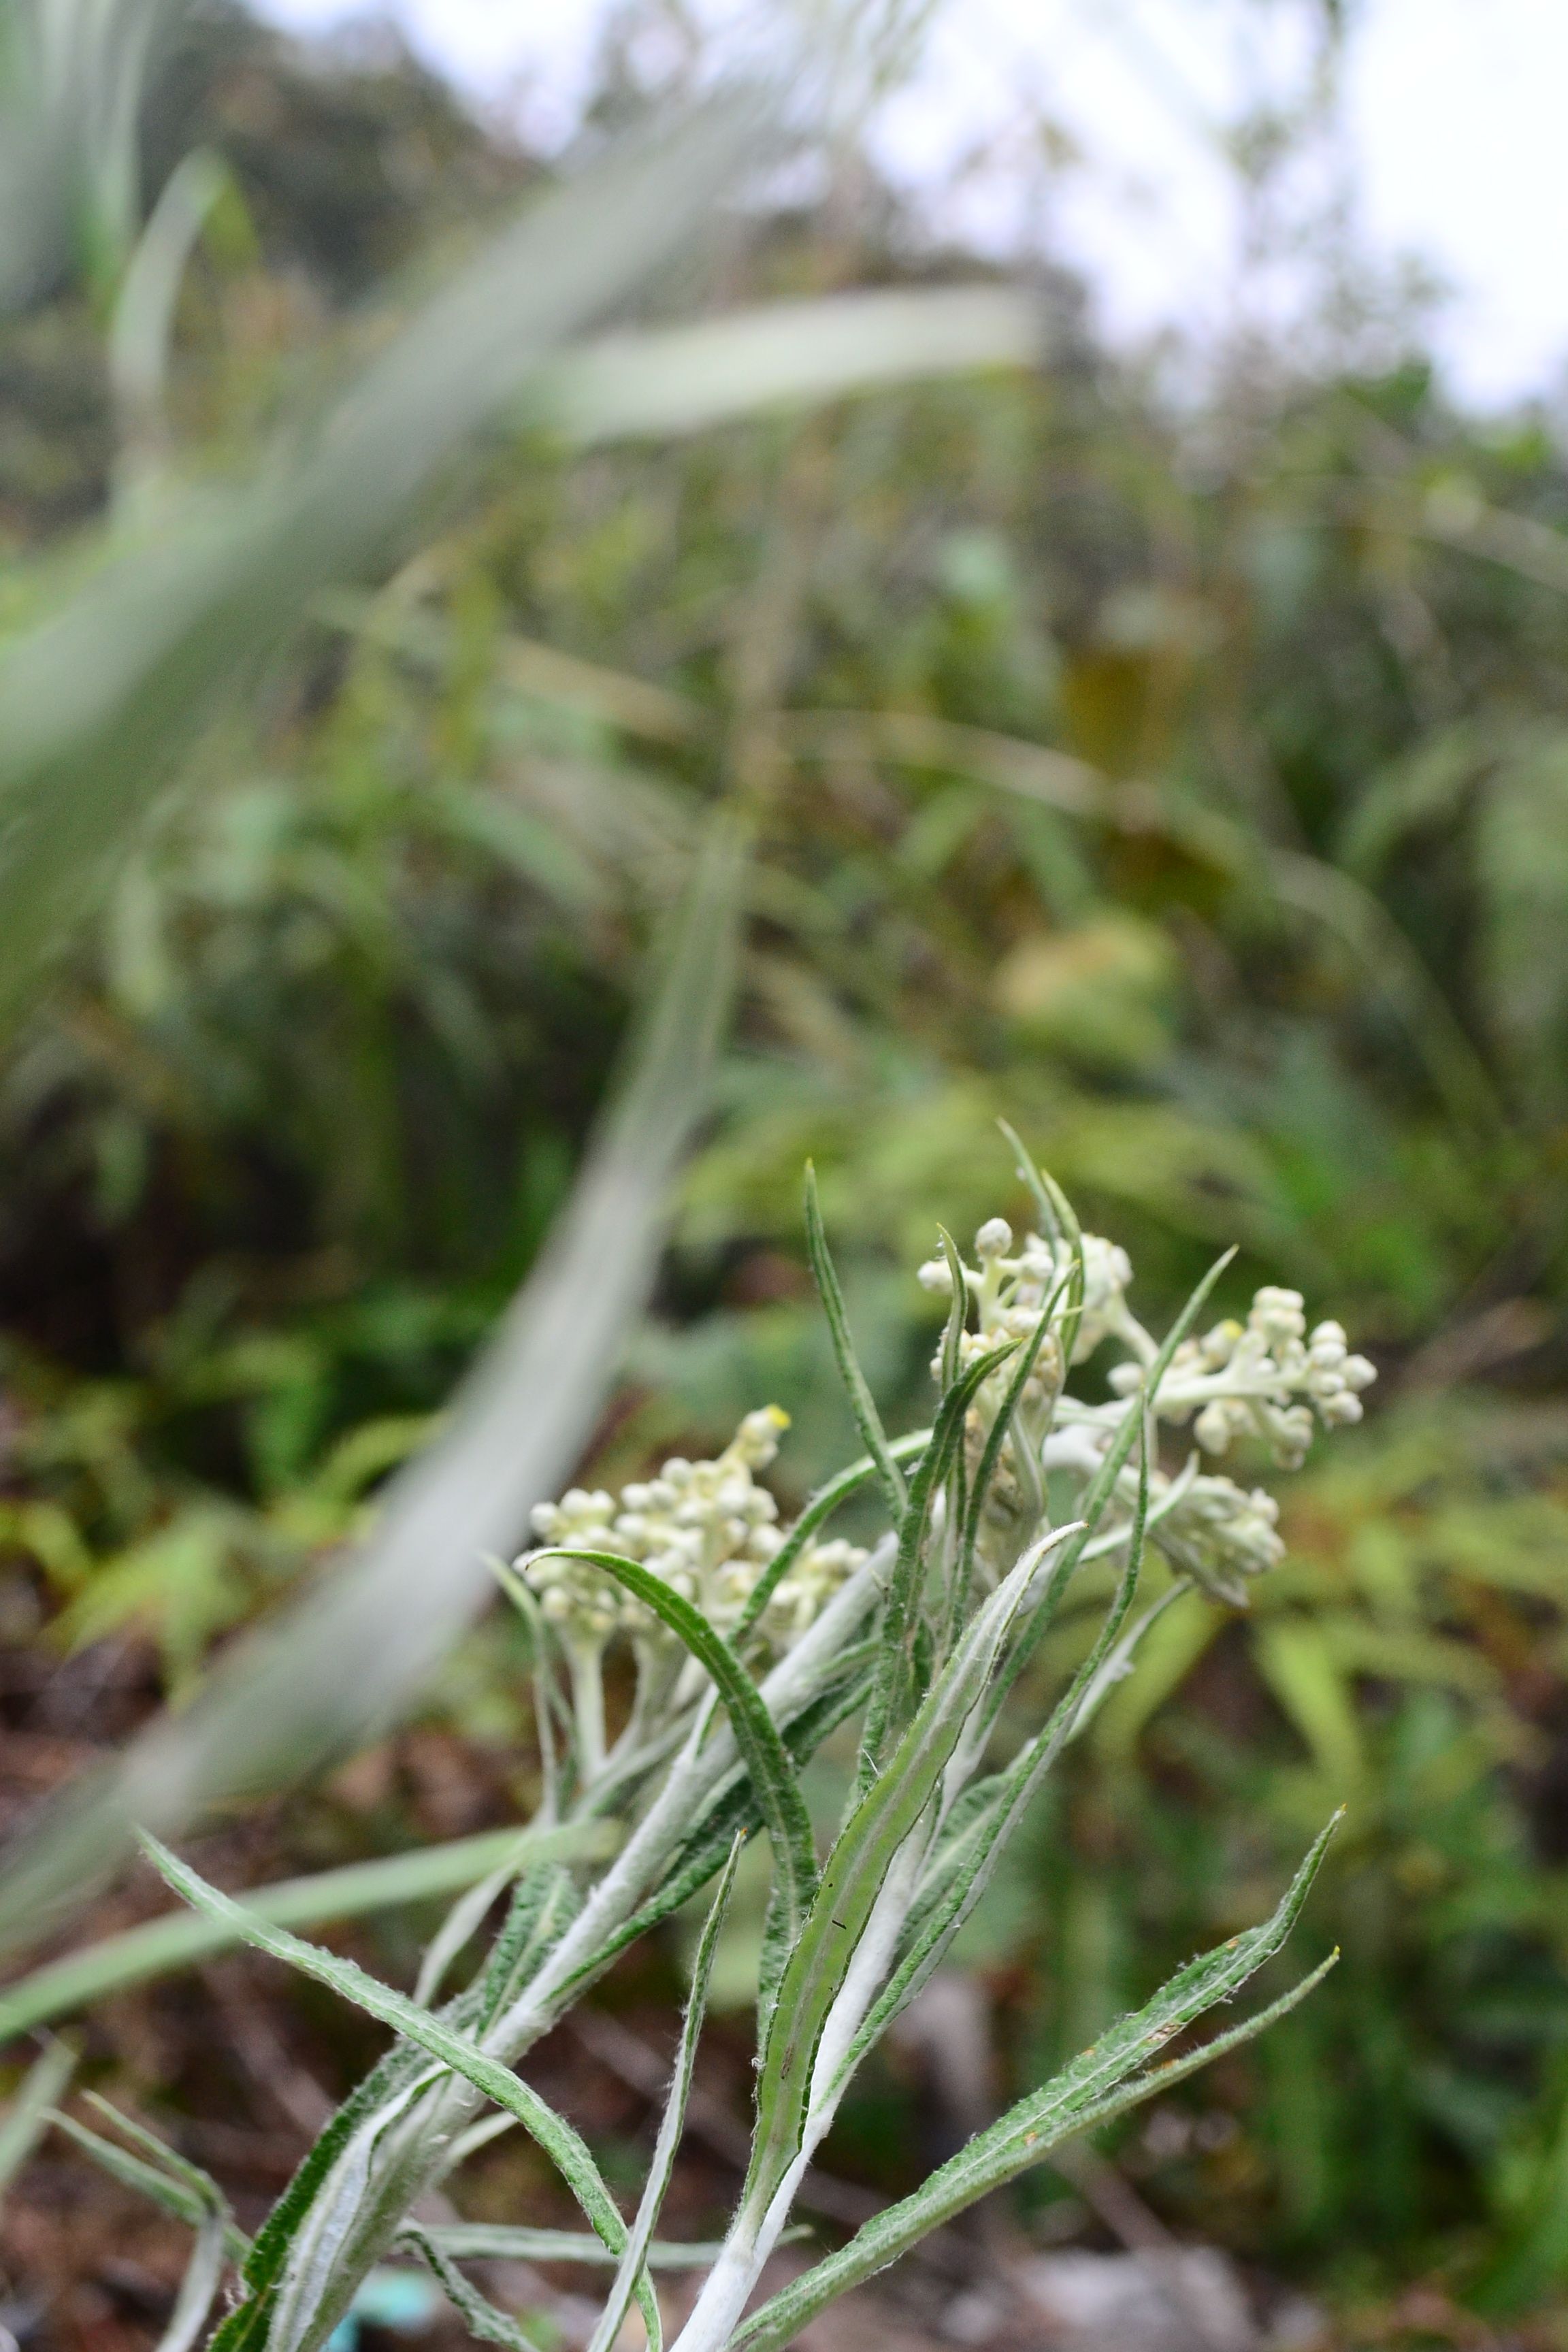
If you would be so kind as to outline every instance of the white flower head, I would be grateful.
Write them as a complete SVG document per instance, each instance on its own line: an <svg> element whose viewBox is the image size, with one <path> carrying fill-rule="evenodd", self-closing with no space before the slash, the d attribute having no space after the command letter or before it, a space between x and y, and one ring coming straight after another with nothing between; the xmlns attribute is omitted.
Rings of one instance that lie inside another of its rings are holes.
<svg viewBox="0 0 1568 2352"><path fill-rule="evenodd" d="M1286 1548L1278 1532L1278 1504L1263 1488L1246 1492L1226 1476L1199 1475L1152 1531L1152 1539L1178 1572L1190 1576L1202 1589L1237 1607L1247 1605L1247 1581L1279 1565Z"/></svg>
<svg viewBox="0 0 1568 2352"><path fill-rule="evenodd" d="M745 1416L725 1452L712 1461L666 1460L657 1478L626 1485L618 1496L574 1488L558 1502L540 1505L532 1514L534 1531L546 1544L609 1551L642 1563L724 1631L735 1625L763 1571L784 1544L774 1497L752 1475L773 1462L789 1416L771 1405ZM552 1552L534 1552L518 1559L548 1617L570 1646L598 1648L616 1633L652 1642L668 1638L660 1619L594 1562ZM826 1598L865 1555L846 1544L809 1546L783 1579L763 1615L763 1632L782 1645L799 1636Z"/></svg>

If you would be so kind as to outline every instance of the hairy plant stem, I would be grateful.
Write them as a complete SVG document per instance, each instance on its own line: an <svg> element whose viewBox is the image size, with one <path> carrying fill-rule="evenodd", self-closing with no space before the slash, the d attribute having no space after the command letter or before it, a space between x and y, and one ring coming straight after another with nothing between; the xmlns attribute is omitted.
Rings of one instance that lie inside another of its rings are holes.
<svg viewBox="0 0 1568 2352"><path fill-rule="evenodd" d="M292 2341L274 2340L272 2352L317 2352L346 2313L369 2270L386 2254L400 2225L442 2174L453 2139L482 2105L482 2095L466 2080L447 2075L385 2126L367 2155L358 2139L338 2159L318 2196L312 2242L335 2248L315 2285L314 2309ZM484 2037L480 2047L510 2065L519 2062L584 1988L594 1958L646 1896L702 1809L738 1763L734 1741L726 1725L704 1709L649 1809L570 1927ZM778 1724L785 1727L812 1701L875 1603L895 1555L889 1537L882 1541L761 1685L761 1696Z"/></svg>

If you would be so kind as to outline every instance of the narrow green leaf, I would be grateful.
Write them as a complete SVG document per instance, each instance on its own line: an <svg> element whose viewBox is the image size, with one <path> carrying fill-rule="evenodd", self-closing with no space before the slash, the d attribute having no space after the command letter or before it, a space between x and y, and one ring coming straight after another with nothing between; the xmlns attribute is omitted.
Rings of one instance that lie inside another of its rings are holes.
<svg viewBox="0 0 1568 2352"><path fill-rule="evenodd" d="M0 667L0 1006L13 1010L62 930L89 902L107 863L143 817L220 696L254 674L255 660L297 624L313 591L363 572L448 454L510 402L540 362L630 291L704 219L720 190L751 162L755 110L730 102L625 146L527 210L434 298L359 376L323 426L278 456L253 489L205 498L167 521L156 543L137 545L101 570L68 607L7 650Z"/></svg>
<svg viewBox="0 0 1568 2352"><path fill-rule="evenodd" d="M472 2084L498 2105L513 2114L556 2165L593 2226L618 2256L626 2242L626 2228L582 2137L515 2074L436 2018L347 1960L312 1946L250 1915L211 1886L153 1838L144 1833L142 1842L150 1858L176 1893L196 1908L234 1924L244 1939L335 1990Z"/></svg>
<svg viewBox="0 0 1568 2352"><path fill-rule="evenodd" d="M505 2347L503 2352L545 2352L545 2347L526 2333L513 2317L500 2311L470 2283L458 2268L447 2249L426 2227L409 2221L398 2233L398 2242L416 2252L430 2268L474 2338Z"/></svg>
<svg viewBox="0 0 1568 2352"><path fill-rule="evenodd" d="M1133 1393L1100 1465L1079 1503L1082 1526L1072 1545L1053 1568L1053 1582L1064 1586L1075 1570L1115 1491L1116 1483L1136 1440L1146 1411L1154 1398L1177 1347L1187 1335L1217 1281L1237 1254L1234 1245L1217 1259L1194 1290L1148 1369L1142 1386ZM992 1696L993 1717L999 1712L1013 1684L1026 1666L1045 1632L1047 1620L1037 1613Z"/></svg>
<svg viewBox="0 0 1568 2352"><path fill-rule="evenodd" d="M996 1654L1036 1571L1032 1554L1015 1570L978 1612L885 1767L846 1822L824 1866L816 1898L784 1973L761 2065L753 2159L742 2201L766 2202L800 2144L820 2035L893 1859L919 1820L994 1667Z"/></svg>
<svg viewBox="0 0 1568 2352"><path fill-rule="evenodd" d="M542 1555L583 1559L607 1573L658 1616L709 1674L722 1702L769 1830L777 1876L795 1922L804 1921L816 1886L816 1860L809 1817L787 1751L757 1688L728 1642L693 1605L650 1569L611 1552L569 1547L552 1547Z"/></svg>
<svg viewBox="0 0 1568 2352"><path fill-rule="evenodd" d="M872 2219L845 2247L762 2307L734 2336L735 2352L776 2352L826 2303L886 2265L934 2228L1047 2155L1064 2140L1096 2126L1262 2030L1320 1981L1331 1961L1260 2016L1171 2064L1150 2071L1153 2053L1209 2010L1230 1998L1283 1944L1300 1912L1340 1817L1337 1813L1318 1838L1269 1921L1185 1965L1142 2010L1114 2024L1104 2037L1038 2091L1030 2094L934 2173L917 2192Z"/></svg>
<svg viewBox="0 0 1568 2352"><path fill-rule="evenodd" d="M616 334L574 349L551 368L541 385L541 401L574 442L595 444L611 438L693 433L760 407L834 398L926 375L1030 364L1040 349L1043 318L1034 300L1011 289L967 287L854 293L814 300L769 304L693 325Z"/></svg>
<svg viewBox="0 0 1568 2352"><path fill-rule="evenodd" d="M460 2222L424 2225L424 2235L452 2259L571 2263L592 2268L610 2266L617 2260L596 2236L577 2232ZM676 2271L710 2267L722 2251L721 2242L654 2242L646 2248L644 2260L649 2269Z"/></svg>
<svg viewBox="0 0 1568 2352"><path fill-rule="evenodd" d="M787 1575L817 1531L840 1506L879 1472L869 1454L834 1475L807 1503L778 1551L764 1569L738 1617L731 1641L737 1650L765 1608L779 1582ZM931 1441L931 1431L913 1433L889 1444L889 1452L897 1465L921 1455Z"/></svg>
<svg viewBox="0 0 1568 2352"><path fill-rule="evenodd" d="M1022 1396L1050 1330L1051 1318L1062 1291L1071 1278L1070 1270L1054 1286L1043 1305L1038 1324L1019 1352L1001 1409L996 1415L979 1462L963 1519L960 1551L950 1610L948 1642L950 1647L967 1609L978 1542L985 1507L1003 1447L1012 1427Z"/></svg>
<svg viewBox="0 0 1568 2352"><path fill-rule="evenodd" d="M647 2248L651 2244L680 2142L714 1957L733 1887L744 1838L736 1837L699 1944L671 2082L643 2195L610 2293L588 2346L588 2352L611 2352L627 2313L635 2287L644 2273Z"/></svg>
<svg viewBox="0 0 1568 2352"><path fill-rule="evenodd" d="M855 1352L844 1298L832 1259L822 1218L814 1165L808 1160L805 1178L805 1213L808 1255L826 1315L836 1360L861 1438L875 1465L894 1524L902 1518L906 1498L903 1476L889 1444L880 1418Z"/></svg>
<svg viewBox="0 0 1568 2352"><path fill-rule="evenodd" d="M6 2189L30 2154L48 2119L48 2114L62 2095L77 2064L77 2054L65 2044L52 2040L31 2067L0 2121L0 2195Z"/></svg>
<svg viewBox="0 0 1568 2352"><path fill-rule="evenodd" d="M541 1832L500 1831L247 1890L245 1905L278 1925L312 1926L438 1895L482 1878L515 1856L519 1864L560 1854L588 1861L613 1853L620 1832L609 1822L593 1822ZM136 1927L50 1964L0 1992L0 2040L5 2040L135 1982L192 1965L238 1940L216 1921L183 1911Z"/></svg>
<svg viewBox="0 0 1568 2352"><path fill-rule="evenodd" d="M977 1358L942 1397L929 1444L917 1462L899 1528L899 1549L884 1610L880 1654L862 1739L861 1786L879 1767L888 1738L897 1738L906 1719L905 1696L909 1674L908 1644L919 1611L931 1515L954 1454L963 1443L967 1412L979 1388L1017 1348L1017 1341L1009 1340Z"/></svg>

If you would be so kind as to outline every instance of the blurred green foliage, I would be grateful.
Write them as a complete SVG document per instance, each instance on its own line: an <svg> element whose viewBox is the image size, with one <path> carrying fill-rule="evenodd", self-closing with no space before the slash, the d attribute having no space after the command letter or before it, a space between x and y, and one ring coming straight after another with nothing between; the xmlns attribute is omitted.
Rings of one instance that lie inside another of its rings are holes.
<svg viewBox="0 0 1568 2352"><path fill-rule="evenodd" d="M1291 1556L1243 1620L1193 1598L1171 1612L973 1931L1026 2073L1086 2038L1190 1948L1241 1919L1333 1801L1351 1827L1309 1931L1346 1952L1324 1994L1122 2151L1166 2210L1240 2247L1373 2281L1427 2265L1498 2313L1568 2284L1568 1478L1563 1188L1568 1028L1568 469L1544 416L1478 423L1452 412L1420 357L1237 372L1184 409L1093 344L1072 284L1047 274L1054 326L1041 372L866 398L824 416L716 431L673 451L493 450L445 491L423 549L376 597L332 602L201 758L205 788L163 811L76 965L0 1069L0 1295L10 1417L0 1531L62 1643L144 1626L179 1689L216 1638L351 1528L377 1476L412 1445L524 1268L566 1187L628 1009L639 958L715 796L744 796L760 825L740 1028L664 1284L600 1453L605 1480L665 1443L722 1438L742 1404L777 1400L796 1417L784 1469L803 1486L847 1434L803 1272L798 1171L815 1158L869 1371L892 1412L923 1419L931 1310L911 1280L934 1207L960 1233L1016 1201L994 1119L1009 1116L1089 1215L1128 1244L1152 1320L1234 1239L1233 1294L1287 1280L1381 1359L1386 1402L1288 1498ZM369 275L468 226L533 167L490 146L405 61L309 73L237 16L216 16L163 90L149 142L155 179L195 124L229 166L228 214L195 252L181 298L169 404L192 469L239 451L321 354ZM91 289L66 289L0 335L0 382L18 388L0 458L9 612L27 611L110 485L116 443ZM760 295L920 272L907 224L847 230L837 208L779 217L747 267ZM446 1706L500 1737L515 1703L470 1647L452 1667Z"/></svg>

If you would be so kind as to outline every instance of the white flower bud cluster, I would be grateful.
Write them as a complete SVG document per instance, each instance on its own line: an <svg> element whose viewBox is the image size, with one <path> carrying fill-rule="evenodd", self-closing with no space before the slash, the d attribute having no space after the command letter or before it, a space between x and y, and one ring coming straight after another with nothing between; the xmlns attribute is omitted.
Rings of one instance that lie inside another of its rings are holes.
<svg viewBox="0 0 1568 2352"><path fill-rule="evenodd" d="M672 1456L653 1481L629 1483L616 1497L605 1490L570 1489L558 1502L541 1504L532 1514L533 1531L547 1544L607 1551L641 1562L725 1632L734 1624L763 1570L784 1542L774 1498L752 1475L772 1462L789 1416L773 1405L747 1415L719 1459L694 1463ZM517 1562L569 1647L599 1648L617 1632L644 1640L664 1637L663 1622L591 1561L531 1552ZM825 1601L866 1555L846 1542L808 1546L773 1594L761 1620L762 1633L783 1648L805 1631Z"/></svg>
<svg viewBox="0 0 1568 2352"><path fill-rule="evenodd" d="M1247 1605L1246 1580L1268 1571L1284 1559L1286 1547L1278 1531L1279 1504L1262 1488L1247 1493L1224 1475L1199 1475L1151 1528L1151 1538L1178 1573L1189 1576L1204 1590L1237 1607ZM1170 1482L1159 1477L1151 1480L1152 1497L1169 1491Z"/></svg>
<svg viewBox="0 0 1568 2352"><path fill-rule="evenodd" d="M1196 1406L1194 1433L1206 1453L1222 1454L1235 1438L1251 1433L1264 1438L1280 1467L1299 1468L1312 1441L1314 1411L1324 1427L1345 1426L1362 1419L1360 1394L1377 1376L1369 1360L1351 1353L1341 1324L1323 1321L1308 1333L1301 1293L1268 1285L1258 1291L1245 1328L1230 1319L1177 1348L1160 1391L1157 1406L1167 1417L1182 1419ZM1131 1392L1142 1375L1139 1367L1125 1366L1111 1380L1120 1393Z"/></svg>
<svg viewBox="0 0 1568 2352"><path fill-rule="evenodd" d="M1007 1339L1027 1339L1035 1331L1046 1302L1067 1271L1071 1257L1066 1243L1052 1244L1033 1233L1026 1234L1016 1255L1011 1226L1001 1217L987 1220L975 1234L973 1248L979 1269L964 1268L964 1281L978 1307L978 1332L964 1334L964 1361ZM1133 1271L1123 1249L1096 1234L1082 1236L1085 1280L1083 1308L1071 1360L1085 1360L1108 1335L1125 1333L1130 1318L1124 1297ZM952 1273L946 1257L930 1259L917 1270L921 1286L942 1296L952 1296ZM1053 1309L1053 1319L1060 1323L1066 1297Z"/></svg>

